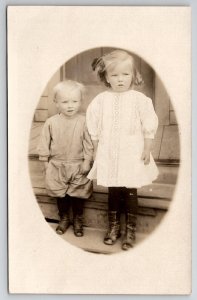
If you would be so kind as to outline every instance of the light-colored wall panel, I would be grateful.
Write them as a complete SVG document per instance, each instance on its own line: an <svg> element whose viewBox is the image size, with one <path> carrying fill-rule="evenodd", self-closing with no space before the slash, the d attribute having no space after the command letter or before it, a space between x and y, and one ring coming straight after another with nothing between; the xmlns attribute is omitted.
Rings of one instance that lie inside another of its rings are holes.
<svg viewBox="0 0 197 300"><path fill-rule="evenodd" d="M102 92L108 88L103 85L89 84L90 85L86 85L86 90L84 96L84 98L82 104L81 111L84 113L86 113L87 108L90 103L96 95Z"/></svg>
<svg viewBox="0 0 197 300"><path fill-rule="evenodd" d="M48 85L48 113L49 117L55 114L56 112L56 107L54 101L53 89L55 85L59 82L60 82L61 78L61 72L60 70L62 69L59 69L53 76L49 82Z"/></svg>
<svg viewBox="0 0 197 300"><path fill-rule="evenodd" d="M161 145L161 149L159 157L159 159L172 159L179 160L180 158L180 150L179 137L179 133L178 126L176 125L172 125L170 126L164 126L164 131Z"/></svg>
<svg viewBox="0 0 197 300"><path fill-rule="evenodd" d="M170 110L174 110L174 107L171 100L170 102Z"/></svg>
<svg viewBox="0 0 197 300"><path fill-rule="evenodd" d="M153 143L152 154L154 158L154 159L158 159L159 157L160 150L161 146L161 142L163 133L163 127L165 126L161 125L163 126L159 126L154 140Z"/></svg>
<svg viewBox="0 0 197 300"><path fill-rule="evenodd" d="M92 69L92 63L94 59L100 57L101 55L101 49L99 48L95 49L94 49L90 52L84 52L77 56L77 62L75 72L77 76L77 80L85 84L96 83L98 82L97 74ZM69 78L74 79L73 73L66 71L66 73L67 73ZM67 65L69 65L70 64L66 64L66 69L67 71Z"/></svg>
<svg viewBox="0 0 197 300"><path fill-rule="evenodd" d="M154 73L152 69L149 65L142 60L141 61L141 74L144 81L144 82L143 86L142 91L146 96L150 97L153 101L154 104L154 84L153 86L154 78Z"/></svg>
<svg viewBox="0 0 197 300"><path fill-rule="evenodd" d="M42 96L39 101L38 105L37 105L36 109L47 109L48 111L48 96Z"/></svg>
<svg viewBox="0 0 197 300"><path fill-rule="evenodd" d="M170 124L177 124L177 120L176 116L175 111L170 111Z"/></svg>
<svg viewBox="0 0 197 300"><path fill-rule="evenodd" d="M169 97L162 82L158 76L156 74L155 77L155 109L159 119L159 124L162 125L169 125L170 123L169 117L170 101Z"/></svg>
<svg viewBox="0 0 197 300"><path fill-rule="evenodd" d="M37 110L35 111L34 120L36 122L45 122L48 117L48 110Z"/></svg>

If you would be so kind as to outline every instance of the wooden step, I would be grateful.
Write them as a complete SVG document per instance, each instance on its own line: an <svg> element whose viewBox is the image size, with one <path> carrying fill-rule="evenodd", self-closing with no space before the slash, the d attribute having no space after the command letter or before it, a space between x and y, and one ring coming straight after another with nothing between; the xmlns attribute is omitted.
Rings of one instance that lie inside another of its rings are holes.
<svg viewBox="0 0 197 300"><path fill-rule="evenodd" d="M163 198L171 200L172 197L175 189L175 186L170 184L155 183L145 187L138 189L138 196L143 197L143 196L147 198L159 198L157 199ZM44 185L44 183L42 187L34 186L33 188L35 195L47 195ZM106 188L105 192L103 188L97 188L99 189L94 189L94 193L104 194L108 194L107 190Z"/></svg>
<svg viewBox="0 0 197 300"><path fill-rule="evenodd" d="M154 196L153 197L149 195L148 197L142 196L139 192L138 197L138 202L140 206L145 207L155 208L162 209L168 209L170 205L171 198L162 198ZM93 207L96 202L98 202L102 204L103 198L107 203L107 194L105 193L95 193L94 191L93 196L93 198L92 198L88 201L91 202ZM44 189L37 188L32 189L34 190L35 195L40 196L47 196L46 190L43 188ZM164 192L165 194L165 190L167 190L167 194L169 194L169 190L165 189ZM173 189L174 191L174 186Z"/></svg>
<svg viewBox="0 0 197 300"><path fill-rule="evenodd" d="M160 198L171 199L174 192L175 186L176 185L172 184L159 183L156 182L152 184L138 189L138 195L144 197L142 196L146 196L148 198ZM93 189L95 193L104 193L104 194L108 193L108 189L105 187L96 185L95 180L94 183L94 187Z"/></svg>
<svg viewBox="0 0 197 300"><path fill-rule="evenodd" d="M107 211L107 195L101 194L105 197L99 197L97 193L97 197L95 197L95 193L90 199L86 200L85 199L84 207L90 209L100 210ZM142 203L141 198L140 198L138 202L139 202L139 208L138 213L142 215L146 215L155 216L155 212L154 208L149 208L140 204ZM56 207L56 199L48 196L37 196L37 202L38 200L39 204L48 205L55 205ZM55 212L55 219L57 219L57 215ZM47 218L53 218L51 217L47 216L49 217Z"/></svg>
<svg viewBox="0 0 197 300"><path fill-rule="evenodd" d="M172 184L176 184L179 170L179 163L167 163L157 162L158 170L159 168L159 173L158 177L155 182L161 183Z"/></svg>

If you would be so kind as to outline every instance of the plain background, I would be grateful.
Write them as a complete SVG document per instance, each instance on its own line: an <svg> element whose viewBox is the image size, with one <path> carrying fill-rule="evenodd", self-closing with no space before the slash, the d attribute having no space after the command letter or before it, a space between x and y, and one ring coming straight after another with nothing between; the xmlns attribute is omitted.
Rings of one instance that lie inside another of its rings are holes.
<svg viewBox="0 0 197 300"><path fill-rule="evenodd" d="M89 2L75 1L76 2L60 1L53 2L45 1L1 1L1 5L0 9L1 13L0 25L3 49L1 56L1 90L0 88L1 98L0 135L2 144L1 151L1 159L0 163L1 177L1 189L2 193L0 213L1 235L1 249L0 253L1 257L1 273L0 290L2 299L7 299L7 297L31 297L29 298L40 297L35 295L30 296L20 295L8 295L7 292L7 230L7 203L6 199L7 195L6 182L6 168L7 170L6 161L6 96L6 82L5 78L6 70L6 65L5 61L6 55L6 28L5 24L6 12L6 5L52 5L56 4L63 5L94 5L102 5L120 5L118 1ZM193 22L195 21L195 17L197 13L197 5L190 1L171 1L167 2L157 1L152 2L148 1L126 1L121 3L121 5L190 5L192 6ZM193 200L193 231L194 229L193 238L193 293L190 298L194 299L196 292L194 283L196 280L196 259L195 255L196 243L196 222L195 218L196 210L196 204ZM196 81L196 40L194 40L194 36L196 36L196 21L193 25L193 61L192 65L193 69L193 82ZM193 85L193 116L196 114L196 104L194 100L196 94L195 85ZM193 182L196 178L195 168L196 162L196 157L193 155ZM78 298L85 297L92 297L83 295L78 296L64 295L64 297ZM121 299L128 296L118 296L103 296L103 300L106 297L114 297ZM196 123L193 118L193 140L194 138ZM48 295L50 296L42 296L48 298L57 299L58 296ZM193 185L193 199L195 199L196 191ZM152 296L129 296L130 297L138 297L143 298ZM195 153L196 146L193 142L193 153ZM154 296L154 298L159 299L159 296ZM95 297L102 297L100 296L92 296ZM173 297L179 297L178 295Z"/></svg>

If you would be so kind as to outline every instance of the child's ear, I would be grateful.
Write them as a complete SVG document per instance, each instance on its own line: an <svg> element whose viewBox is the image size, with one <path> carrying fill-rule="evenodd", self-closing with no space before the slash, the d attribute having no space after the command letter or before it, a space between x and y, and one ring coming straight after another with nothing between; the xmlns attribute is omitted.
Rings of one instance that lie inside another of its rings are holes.
<svg viewBox="0 0 197 300"><path fill-rule="evenodd" d="M59 109L59 104L57 100L55 99L54 98L54 103L57 109L58 107Z"/></svg>
<svg viewBox="0 0 197 300"><path fill-rule="evenodd" d="M137 85L142 85L144 82L141 74L137 71L136 70L135 82L133 82Z"/></svg>
<svg viewBox="0 0 197 300"><path fill-rule="evenodd" d="M107 73L106 72L105 77L108 84L109 82L109 81Z"/></svg>

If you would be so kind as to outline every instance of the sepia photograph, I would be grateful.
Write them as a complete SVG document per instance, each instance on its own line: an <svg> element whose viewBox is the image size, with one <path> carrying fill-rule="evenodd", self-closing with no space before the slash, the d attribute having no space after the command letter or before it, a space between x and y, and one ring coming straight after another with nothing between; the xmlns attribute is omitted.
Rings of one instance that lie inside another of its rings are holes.
<svg viewBox="0 0 197 300"><path fill-rule="evenodd" d="M33 117L29 145L29 170L33 189L37 201L45 219L51 227L67 241L90 252L108 254L131 248L136 245L149 235L159 224L170 208L178 176L180 161L179 129L176 117L176 113L163 83L152 67L140 57L126 50L107 47L100 47L80 53L61 66L48 82L40 98ZM116 80L112 83L108 76Z"/></svg>
<svg viewBox="0 0 197 300"><path fill-rule="evenodd" d="M164 294L187 295L191 293L191 48L190 7L100 6L9 6L7 11L8 21L8 150L9 184L8 217L9 251L9 293L80 294L112 294L153 295Z"/></svg>

